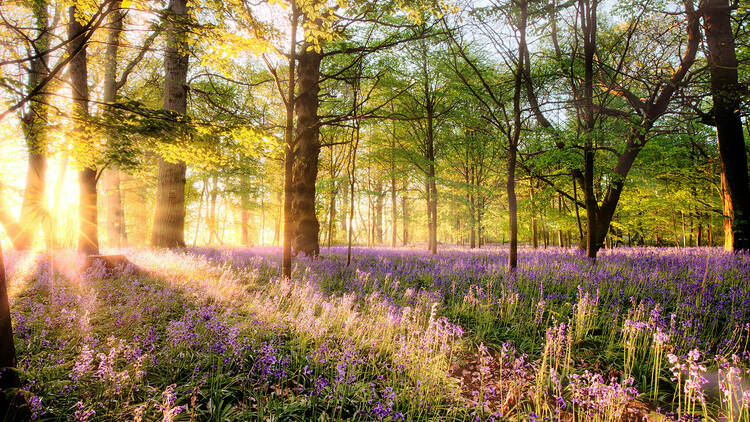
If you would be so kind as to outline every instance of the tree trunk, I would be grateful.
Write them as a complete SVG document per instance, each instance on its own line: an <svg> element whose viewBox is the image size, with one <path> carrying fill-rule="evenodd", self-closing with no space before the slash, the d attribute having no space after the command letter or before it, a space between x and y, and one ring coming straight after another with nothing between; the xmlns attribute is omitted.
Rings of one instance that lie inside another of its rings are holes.
<svg viewBox="0 0 750 422"><path fill-rule="evenodd" d="M476 209L476 204L474 194L474 182L473 167L469 164L466 168L465 180L468 190L467 197L469 208L469 245L471 249L476 248L476 218L477 214Z"/></svg>
<svg viewBox="0 0 750 422"><path fill-rule="evenodd" d="M149 230L152 226L150 219L149 207L149 201L153 196L153 192L145 183L126 173L122 173L122 181L124 185L130 187L121 191L124 196L124 203L129 204L135 204L129 214L133 221L131 228L132 243L140 245L144 245L148 243L149 235Z"/></svg>
<svg viewBox="0 0 750 422"><path fill-rule="evenodd" d="M5 209L4 203L0 204L0 220L16 250L24 250L30 248L41 223L48 215L45 205L45 192L47 139L46 138L49 95L43 91L33 96L29 104L29 110L23 113L21 117L21 124L28 150L28 168L23 200L19 219L15 220ZM48 75L49 50L50 38L49 19L46 2L37 2L32 9L38 36L33 42L34 51L40 54L29 61L27 91L31 93Z"/></svg>
<svg viewBox="0 0 750 422"><path fill-rule="evenodd" d="M292 15L290 27L291 31L288 67L288 75L286 101L285 143L284 172L284 196L283 213L284 231L282 251L282 277L291 278L292 252L293 239L295 232L293 215L294 187L294 163L296 147L296 142L294 130L294 114L296 85L297 41L297 29L299 21L299 13L296 2L292 0L290 5Z"/></svg>
<svg viewBox="0 0 750 422"><path fill-rule="evenodd" d="M298 77L299 87L299 94L295 105L297 116L296 138L293 171L293 191L292 214L294 218L295 233L293 245L294 250L309 256L317 256L319 252L319 231L320 227L315 208L316 192L316 185L320 147L319 134L318 99L321 58L321 54L314 51L308 51L309 44L305 43L299 57Z"/></svg>
<svg viewBox="0 0 750 422"><path fill-rule="evenodd" d="M86 47L83 38L78 35L84 30L76 18L76 7L72 5L69 9L68 40L69 39L68 51L73 57L70 62L68 72L70 76L75 122L75 134L86 134L86 120L88 116L88 106L89 96ZM78 251L83 254L92 255L99 253L97 218L97 194L96 190L97 176L97 171L90 166L79 171L79 228ZM85 143L87 139L82 139L78 141Z"/></svg>
<svg viewBox="0 0 750 422"><path fill-rule="evenodd" d="M193 247L196 247L197 241L199 235L203 209L204 199L207 195L208 183L208 179L203 180L203 186L201 192L197 214L195 229L193 243Z"/></svg>
<svg viewBox="0 0 750 422"><path fill-rule="evenodd" d="M338 187L335 185L333 190L331 194L329 206L329 214L327 236L327 246L330 248L332 244L334 234L336 215L336 199L337 191Z"/></svg>
<svg viewBox="0 0 750 422"><path fill-rule="evenodd" d="M476 248L476 237L475 232L476 234L475 225L476 227L475 219L476 215L475 211L475 205L474 198L472 194L468 194L469 204L469 245L471 249Z"/></svg>
<svg viewBox="0 0 750 422"><path fill-rule="evenodd" d="M713 114L716 127L721 163L722 185L726 189L725 208L725 224L730 223L732 235L726 238L724 247L736 251L750 249L750 191L747 158L740 112L741 97L743 90L738 83L738 63L735 50L735 41L731 23L731 8L728 0L706 0L702 9L708 53L711 91L713 98ZM727 205L731 205L731 210L727 210ZM726 221L728 215L730 222Z"/></svg>
<svg viewBox="0 0 750 422"><path fill-rule="evenodd" d="M382 245L384 240L384 210L385 194L383 190L384 189L382 180L377 180L375 187L376 196L374 217L375 219L374 225L375 229L375 243L378 245Z"/></svg>
<svg viewBox="0 0 750 422"><path fill-rule="evenodd" d="M430 199L431 197L430 205L432 217L431 225L430 230L432 242L430 246L430 252L433 254L437 254L437 245L438 241L437 236L437 224L438 226L437 217L437 205L438 203L437 194L438 196L435 178L435 170L434 165L430 165L430 172L432 175L430 183L431 194Z"/></svg>
<svg viewBox="0 0 750 422"><path fill-rule="evenodd" d="M218 176L213 176L213 185L209 193L209 198L207 214L207 223L209 234L209 239L208 243L214 245L212 244L218 243L218 226L217 222L216 209L218 193Z"/></svg>
<svg viewBox="0 0 750 422"><path fill-rule="evenodd" d="M391 209L391 247L395 249L397 242L397 191L395 167L395 158L393 154L395 153L395 130L391 139Z"/></svg>
<svg viewBox="0 0 750 422"><path fill-rule="evenodd" d="M509 140L506 189L508 198L509 222L509 244L508 271L515 271L517 264L517 245L518 241L517 212L516 182L515 177L517 159L518 143L520 138L521 126L521 90L524 77L523 73L525 68L524 59L526 53L527 1L524 0L519 2L520 10L520 20L518 28L520 34L518 52L518 60L516 64L514 84L513 107L513 129L509 137Z"/></svg>
<svg viewBox="0 0 750 422"><path fill-rule="evenodd" d="M361 83L360 79L362 70L360 62L356 69L356 77L352 84L353 104L354 129L352 133L352 142L348 160L349 204L349 211L347 229L347 267L351 264L352 256L353 229L353 224L355 205L354 196L355 192L356 172L356 158L358 147L360 140L360 120L358 119L359 103L359 98Z"/></svg>
<svg viewBox="0 0 750 422"><path fill-rule="evenodd" d="M428 248L432 254L437 254L437 192L436 181L434 125L435 113L434 93L431 91L430 82L430 73L428 69L428 61L426 47L422 51L423 92L425 99L426 133L425 146L425 159L427 160L428 166L426 177L426 191L428 218Z"/></svg>
<svg viewBox="0 0 750 422"><path fill-rule="evenodd" d="M5 415L10 414L12 397L5 392L11 388L15 388L20 386L20 381L14 369L16 365L16 352L14 342L11 316L8 292L8 287L2 253L2 249L0 247L0 390L0 414Z"/></svg>
<svg viewBox="0 0 750 422"><path fill-rule="evenodd" d="M261 247L265 245L265 192L261 191L261 218L260 229L258 237L258 243Z"/></svg>
<svg viewBox="0 0 750 422"><path fill-rule="evenodd" d="M409 217L408 198L406 194L406 191L408 187L405 183L404 192L402 196L402 220L403 228L402 245L407 247L409 240Z"/></svg>
<svg viewBox="0 0 750 422"><path fill-rule="evenodd" d="M562 226L560 222L558 222L559 226L557 231L558 243L559 248L564 246L563 233ZM561 221L562 219L563 212L562 201L562 195L558 195L558 217Z"/></svg>
<svg viewBox="0 0 750 422"><path fill-rule="evenodd" d="M283 214L283 207L282 192L279 190L276 195L276 200L279 205L279 210L277 216L275 220L274 229L274 237L272 243L275 246L279 246L280 239L281 233L281 229Z"/></svg>
<svg viewBox="0 0 750 422"><path fill-rule="evenodd" d="M241 234L242 238L241 241L243 246L250 246L249 225L250 194L247 190L250 183L247 177L243 177L243 182L244 192L241 192Z"/></svg>
<svg viewBox="0 0 750 422"><path fill-rule="evenodd" d="M158 164L156 201L151 244L156 247L184 247L186 165L183 161L171 162L160 156ZM167 44L164 63L165 67L165 74L163 108L168 111L174 112L180 115L185 115L187 108L187 75L189 60L187 53L188 46L185 40L188 29L187 24L187 15L186 0L170 0L167 15Z"/></svg>
<svg viewBox="0 0 750 422"><path fill-rule="evenodd" d="M506 191L508 198L508 205L509 217L508 221L509 229L509 248L508 267L510 271L514 271L517 266L518 227L517 226L517 204L515 176L517 155L517 145L511 144L509 150L508 155Z"/></svg>
<svg viewBox="0 0 750 422"><path fill-rule="evenodd" d="M108 245L117 248L122 247L126 237L126 231L120 186L120 172L117 164L112 164L104 176L104 186L107 206L106 223ZM117 60L124 15L120 7L121 1L117 0L113 6L104 62L103 101L105 105L104 114L111 112L106 104L114 103L116 99L117 83L116 79L117 69ZM108 131L107 135L109 143L114 143L116 134Z"/></svg>
<svg viewBox="0 0 750 422"><path fill-rule="evenodd" d="M584 240L583 230L579 208L578 198L577 191L577 182L574 176L573 181L574 203L576 216L579 239L578 243L579 249L583 249L585 245L583 240Z"/></svg>
<svg viewBox="0 0 750 422"><path fill-rule="evenodd" d="M724 249L728 251L734 251L734 234L732 228L732 222L734 213L733 210L733 206L730 195L728 193L728 188L727 186L728 182L726 173L722 171L721 178L723 217L724 243Z"/></svg>
<svg viewBox="0 0 750 422"><path fill-rule="evenodd" d="M477 244L477 248L481 248L483 244L483 237L482 239L483 233L482 229L483 201L480 197L477 200Z"/></svg>

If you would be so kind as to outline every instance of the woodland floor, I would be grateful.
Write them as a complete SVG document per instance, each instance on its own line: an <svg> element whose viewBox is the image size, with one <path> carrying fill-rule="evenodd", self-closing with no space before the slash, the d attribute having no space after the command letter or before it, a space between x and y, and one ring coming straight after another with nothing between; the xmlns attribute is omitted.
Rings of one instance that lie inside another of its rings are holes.
<svg viewBox="0 0 750 422"><path fill-rule="evenodd" d="M291 280L279 278L280 251L275 248L190 248L180 251L122 250L130 263L111 271L98 264L82 272L83 259L71 252L6 254L15 336L24 393L35 419L92 421L119 420L568 420L672 420L695 417L713 420L750 417L750 388L746 383L750 358L747 348L750 331L750 256L729 254L717 248L658 249L652 248L604 250L595 265L571 249L522 249L516 274L508 274L504 268L506 251L501 248L474 250L452 248L433 256L417 249L355 248L353 264L346 266L345 248L324 249L319 260L298 259Z"/></svg>

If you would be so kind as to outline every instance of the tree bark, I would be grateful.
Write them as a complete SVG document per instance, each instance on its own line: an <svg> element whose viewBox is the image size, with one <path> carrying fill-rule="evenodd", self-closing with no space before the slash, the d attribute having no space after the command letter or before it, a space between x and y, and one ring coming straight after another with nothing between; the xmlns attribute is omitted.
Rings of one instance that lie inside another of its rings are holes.
<svg viewBox="0 0 750 422"><path fill-rule="evenodd" d="M241 234L242 238L241 241L243 246L250 246L249 233L249 213L246 207L241 208Z"/></svg>
<svg viewBox="0 0 750 422"><path fill-rule="evenodd" d="M482 222L484 202L484 198L478 198L477 201L478 206L477 207L477 247L480 248L483 246L484 242L483 237Z"/></svg>
<svg viewBox="0 0 750 422"><path fill-rule="evenodd" d="M213 178L213 185L209 193L207 216L207 224L209 232L209 244L214 244L219 243L218 230L218 224L216 212L218 193L218 176L214 175Z"/></svg>
<svg viewBox="0 0 750 422"><path fill-rule="evenodd" d="M432 157L429 167L428 180L428 189L430 190L430 194L428 204L430 211L431 219L429 222L429 236L430 242L429 249L432 254L437 254L437 201L438 203L437 194L438 196L435 177L434 152L434 146L433 141L429 141L432 146L429 153Z"/></svg>
<svg viewBox="0 0 750 422"><path fill-rule="evenodd" d="M397 203L396 182L395 177L392 177L391 182L391 247L394 248L396 247L398 239L397 222Z"/></svg>
<svg viewBox="0 0 750 422"><path fill-rule="evenodd" d="M518 29L520 35L519 39L518 56L514 78L513 109L513 128L509 138L506 190L508 198L509 223L509 243L508 272L514 272L517 266L518 229L517 218L517 200L515 188L516 184L515 176L516 170L518 145L521 129L521 91L525 68L524 60L527 46L526 38L527 20L527 0L519 1L520 11L520 17Z"/></svg>
<svg viewBox="0 0 750 422"><path fill-rule="evenodd" d="M747 158L740 112L742 89L738 82L738 63L735 50L735 41L731 23L731 8L728 0L706 0L702 8L706 39L708 47L708 62L711 91L713 98L713 115L716 127L721 163L722 186L726 189L725 208L725 227L727 216L731 227L731 236L726 237L725 248L737 251L750 249L750 191Z"/></svg>
<svg viewBox="0 0 750 422"><path fill-rule="evenodd" d="M408 198L406 194L406 190L408 187L405 183L404 191L401 202L402 202L402 219L403 229L402 242L402 246L407 246L409 241L409 219Z"/></svg>
<svg viewBox="0 0 750 422"><path fill-rule="evenodd" d="M20 381L14 369L16 365L16 353L14 341L7 282L1 247L0 250L0 390L0 414L4 415L8 415L12 408L12 397L6 391L11 388L20 387Z"/></svg>
<svg viewBox="0 0 750 422"><path fill-rule="evenodd" d="M316 186L320 148L319 137L319 130L320 120L318 115L319 99L318 100L321 59L321 54L315 51L307 51L311 44L305 43L299 56L298 71L299 94L295 105L297 116L296 138L293 171L293 192L292 213L294 218L295 232L293 247L295 251L310 256L317 256L319 252L319 233L320 227L315 208L316 196Z"/></svg>
<svg viewBox="0 0 750 422"><path fill-rule="evenodd" d="M160 157L158 163L156 203L152 234L152 245L156 247L166 247L171 248L184 246L186 165L183 161L172 162ZM187 108L187 76L189 61L187 53L188 46L185 40L188 31L187 22L188 18L186 0L170 0L167 15L167 45L164 62L165 68L165 75L163 109L185 116Z"/></svg>
<svg viewBox="0 0 750 422"><path fill-rule="evenodd" d="M334 234L336 215L336 201L337 187L335 187L331 193L329 208L328 228L327 233L327 245L330 249L333 241Z"/></svg>
<svg viewBox="0 0 750 422"><path fill-rule="evenodd" d="M106 223L108 244L112 247L120 248L126 240L126 230L120 185L120 170L116 164L112 164L109 169L104 172L104 186L107 206ZM124 14L120 8L121 1L115 0L110 20L110 26L105 54L104 67L103 96L102 101L105 105L115 103L117 88L117 65L118 53L123 23ZM108 131L107 135L109 143L113 143L116 134ZM109 113L109 108L105 106L104 113Z"/></svg>
<svg viewBox="0 0 750 422"><path fill-rule="evenodd" d="M375 185L376 198L375 202L374 219L375 236L374 243L378 245L382 245L384 240L384 214L385 194L382 180L378 180Z"/></svg>
<svg viewBox="0 0 750 422"><path fill-rule="evenodd" d="M198 206L195 228L193 243L193 247L195 247L200 233L200 229L203 209L204 199L207 195L208 191L208 179L204 179Z"/></svg>
<svg viewBox="0 0 750 422"><path fill-rule="evenodd" d="M274 229L274 237L272 243L275 246L279 246L280 239L281 233L281 229L283 214L284 206L282 197L282 193L279 189L276 194L276 199L279 205L279 210L277 216L275 220Z"/></svg>
<svg viewBox="0 0 750 422"><path fill-rule="evenodd" d="M395 130L394 128L391 138L391 178L390 182L391 186L391 247L395 249L397 242L397 187L396 183L395 160L394 153L395 155Z"/></svg>
<svg viewBox="0 0 750 422"><path fill-rule="evenodd" d="M49 95L42 91L30 99L28 111L22 113L21 124L28 150L28 168L23 200L19 219L15 220L5 208L4 200L0 205L0 221L3 225L16 251L30 248L41 223L48 215L45 204L46 155L47 145L46 133L47 129L48 107ZM32 6L32 12L36 25L38 35L32 44L34 49L30 54L37 55L29 61L27 91L32 93L48 75L50 28L46 1L35 1Z"/></svg>
<svg viewBox="0 0 750 422"><path fill-rule="evenodd" d="M426 177L426 192L428 219L428 249L433 254L437 254L437 204L436 169L435 142L434 135L435 103L434 92L432 92L430 85L430 73L428 67L427 49L423 45L422 56L423 90L426 121L425 145L424 154L428 165Z"/></svg>
<svg viewBox="0 0 750 422"><path fill-rule="evenodd" d="M283 211L284 231L282 251L282 277L291 278L292 252L293 239L295 232L293 213L294 189L293 176L296 142L294 130L294 115L296 84L297 44L297 29L299 18L299 12L297 8L296 1L292 0L290 5L291 9L291 25L288 78L286 101L285 146L284 169L284 196Z"/></svg>
<svg viewBox="0 0 750 422"><path fill-rule="evenodd" d="M88 117L88 109L89 95L86 47L83 40L79 35L83 30L81 23L76 20L76 7L72 5L69 9L68 37L69 41L68 53L74 56L69 63L69 71L73 102L73 113L75 120L75 134L86 134L86 121ZM97 177L97 170L90 165L79 171L79 228L78 251L83 254L92 255L99 253L97 210L97 193L96 189ZM87 139L78 140L85 143Z"/></svg>

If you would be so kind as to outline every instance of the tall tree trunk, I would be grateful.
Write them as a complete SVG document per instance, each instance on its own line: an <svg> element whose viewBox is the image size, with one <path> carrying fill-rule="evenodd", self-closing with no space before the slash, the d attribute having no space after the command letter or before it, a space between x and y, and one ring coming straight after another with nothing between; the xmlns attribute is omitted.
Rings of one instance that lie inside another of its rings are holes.
<svg viewBox="0 0 750 422"><path fill-rule="evenodd" d="M347 229L347 266L351 265L353 234L353 223L355 211L355 201L354 201L356 169L356 151L358 146L360 134L360 128L357 120L355 123L354 138L355 136L354 144L349 163L349 204L349 211ZM355 92L355 104L357 96Z"/></svg>
<svg viewBox="0 0 750 422"><path fill-rule="evenodd" d="M276 194L276 200L279 205L279 210L277 216L275 220L274 229L274 237L272 243L275 246L279 246L280 239L281 233L281 229L283 214L283 204L282 193L280 189Z"/></svg>
<svg viewBox="0 0 750 422"><path fill-rule="evenodd" d="M580 105L581 113L582 129L584 133L584 165L582 185L586 209L587 233L586 252L589 259L595 259L598 251L602 245L599 241L597 230L598 226L598 204L594 191L594 157L595 153L594 130L595 126L594 103L594 58L596 50L598 24L597 19L598 0L594 0L591 4L587 1L579 0L579 10L583 40L584 70L584 78L582 82L583 97Z"/></svg>
<svg viewBox="0 0 750 422"><path fill-rule="evenodd" d="M422 69L424 102L426 121L425 158L428 164L426 175L426 193L428 217L428 249L433 254L437 254L437 193L436 180L435 131L434 125L435 113L435 95L430 85L430 80L431 74L428 68L427 48L423 45L422 56Z"/></svg>
<svg viewBox="0 0 750 422"><path fill-rule="evenodd" d="M391 247L395 249L397 242L397 191L395 167L395 128L391 137L391 187Z"/></svg>
<svg viewBox="0 0 750 422"><path fill-rule="evenodd" d="M583 230L579 208L578 198L577 191L577 182L574 176L573 181L574 203L576 216L579 239L578 243L579 249L583 250L585 246L584 239Z"/></svg>
<svg viewBox="0 0 750 422"><path fill-rule="evenodd" d="M469 237L469 244L471 249L476 248L476 241L475 232L476 234L475 225L476 227L475 219L476 215L475 210L475 205L474 196L470 193L466 196L468 196L469 202L469 232L470 230Z"/></svg>
<svg viewBox="0 0 750 422"><path fill-rule="evenodd" d="M83 38L79 36L83 31L82 25L76 18L76 7L72 5L69 9L68 38L69 42L69 54L73 57L70 62L68 72L70 76L76 129L74 133L86 134L86 121L88 117L88 108L89 96L86 47ZM79 171L79 228L78 251L83 254L92 255L99 253L97 210L97 194L96 190L97 176L97 170L89 166ZM88 142L85 138L80 142Z"/></svg>
<svg viewBox="0 0 750 422"><path fill-rule="evenodd" d="M476 206L474 194L474 183L473 166L467 165L466 167L465 180L468 191L467 193L467 197L469 208L469 245L471 249L476 248L476 214Z"/></svg>
<svg viewBox="0 0 750 422"><path fill-rule="evenodd" d="M506 191L508 198L508 206L509 216L508 220L509 234L509 246L508 269L513 272L517 266L518 230L517 214L518 216L517 198L515 189L516 185L515 177L517 154L517 145L511 143L508 153Z"/></svg>
<svg viewBox="0 0 750 422"><path fill-rule="evenodd" d="M208 179L203 180L203 186L201 192L197 214L195 229L193 243L193 247L196 247L197 241L199 235L203 209L204 199L207 195L208 189Z"/></svg>
<svg viewBox="0 0 750 422"><path fill-rule="evenodd" d="M172 162L160 157L158 164L156 201L151 244L156 247L184 247L186 165L183 161ZM188 47L186 41L188 29L187 0L170 0L167 15L167 44L164 63L165 69L163 108L168 111L174 112L180 115L185 115L187 108L187 76L189 61L187 53Z"/></svg>
<svg viewBox="0 0 750 422"><path fill-rule="evenodd" d="M250 246L249 233L249 214L247 209L243 208L241 211L241 234L242 238L241 241L243 246Z"/></svg>
<svg viewBox="0 0 750 422"><path fill-rule="evenodd" d="M375 187L376 194L374 219L375 235L375 243L378 245L383 245L384 235L384 208L385 194L382 180L377 180Z"/></svg>
<svg viewBox="0 0 750 422"><path fill-rule="evenodd" d="M397 222L397 205L396 180L394 176L391 179L391 247L394 248L396 247L398 239Z"/></svg>
<svg viewBox="0 0 750 422"><path fill-rule="evenodd" d="M265 192L261 191L260 200L261 198L261 221L259 234L258 239L258 243L261 247L265 245L265 202Z"/></svg>
<svg viewBox="0 0 750 422"><path fill-rule="evenodd" d="M299 21L299 12L297 8L296 1L292 0L290 5L292 15L290 41L288 79L286 98L285 146L284 169L284 198L283 211L284 231L282 251L282 277L291 278L292 254L292 248L295 231L293 215L294 187L294 165L296 146L294 127L294 114L296 85L297 43L297 29Z"/></svg>
<svg viewBox="0 0 750 422"><path fill-rule="evenodd" d="M209 244L213 244L218 243L218 229L217 214L216 210L218 194L218 176L213 176L213 185L211 188L209 195L209 200L207 214L207 224L209 232Z"/></svg>
<svg viewBox="0 0 750 422"><path fill-rule="evenodd" d="M521 129L521 90L524 77L523 73L525 69L524 59L526 55L527 0L519 1L520 17L518 28L520 35L519 41L517 66L515 70L513 105L513 127L509 137L506 191L508 196L509 224L509 246L508 271L515 271L517 264L518 233L517 216L516 178L517 152Z"/></svg>
<svg viewBox="0 0 750 422"><path fill-rule="evenodd" d="M721 178L721 186L722 190L721 194L723 214L722 223L723 221L724 241L724 249L728 251L734 251L734 234L732 228L732 222L734 213L733 210L733 206L731 198L728 192L728 182L726 173L722 171Z"/></svg>
<svg viewBox="0 0 750 422"><path fill-rule="evenodd" d="M12 408L12 397L5 392L11 388L15 388L20 386L20 381L14 369L16 365L16 352L14 343L13 332L8 291L8 287L2 253L2 249L0 247L0 390L0 414L5 415L11 414Z"/></svg>
<svg viewBox="0 0 750 422"><path fill-rule="evenodd" d="M484 200L482 198L478 198L477 201L477 247L480 248L483 246L483 235L482 224L483 208L483 204Z"/></svg>
<svg viewBox="0 0 750 422"><path fill-rule="evenodd" d="M120 172L117 165L113 163L104 175L104 186L107 206L106 223L108 245L117 248L122 247L126 237L126 231L120 186ZM105 54L103 90L103 104L109 104L114 103L116 99L117 83L116 79L118 54L124 14L120 8L121 0L115 0L110 20L110 25ZM107 135L109 143L114 143L116 134L108 131ZM105 106L104 113L110 113L109 108Z"/></svg>
<svg viewBox="0 0 750 422"><path fill-rule="evenodd" d="M245 176L243 179L243 186L245 187L245 191L241 193L241 224L241 234L242 238L241 241L243 246L250 246L249 225L250 193L246 190L250 183L249 179Z"/></svg>
<svg viewBox="0 0 750 422"><path fill-rule="evenodd" d="M561 223L557 223L559 224L557 232L558 244L559 247L563 247L564 245L562 225ZM563 212L562 199L562 195L558 195L558 217L561 221L562 220Z"/></svg>
<svg viewBox="0 0 750 422"><path fill-rule="evenodd" d="M355 203L354 199L356 176L356 157L361 135L360 130L361 130L360 121L358 118L359 106L359 98L361 83L360 79L362 70L361 61L356 70L357 74L352 85L353 101L353 105L354 129L352 133L353 138L349 155L347 168L348 168L349 211L347 229L347 267L351 264L352 256L353 229L353 224L355 209Z"/></svg>
<svg viewBox="0 0 750 422"><path fill-rule="evenodd" d="M124 196L124 203L129 204L138 204L130 208L133 210L127 215L131 216L133 222L131 226L131 236L133 244L143 245L147 244L149 239L149 230L152 226L150 219L149 206L149 200L153 198L153 192L145 183L126 173L121 173L123 185L129 187L121 191Z"/></svg>
<svg viewBox="0 0 750 422"><path fill-rule="evenodd" d="M725 219L728 214L730 220L732 236L728 236L724 247L736 251L750 249L750 183L748 177L748 168L744 137L740 113L741 96L743 91L738 83L738 65L735 49L735 41L731 23L731 9L729 0L706 0L702 8L706 39L708 47L708 57L711 91L713 98L713 115L716 126L721 164L722 184L725 188L728 197L725 203ZM732 205L729 211L726 205Z"/></svg>
<svg viewBox="0 0 750 422"><path fill-rule="evenodd" d="M318 111L319 101L318 97L321 59L321 54L315 51L307 51L311 44L305 43L299 57L298 77L299 91L296 103L297 123L296 133L295 158L293 169L293 192L292 212L295 222L295 233L293 245L294 250L309 256L317 256L319 252L319 233L320 227L315 208L316 198L316 185L320 147L319 138L319 123Z"/></svg>
<svg viewBox="0 0 750 422"><path fill-rule="evenodd" d="M0 219L15 249L20 250L29 249L42 222L48 215L45 204L47 138L46 140L49 95L43 91L33 96L29 104L28 111L22 113L21 123L28 150L28 165L26 182L19 220L15 220L5 208L4 201L0 201ZM48 5L46 1L35 1L31 7L38 34L33 43L33 57L29 62L27 89L31 93L48 75L49 49L50 39L49 18L47 10Z"/></svg>
<svg viewBox="0 0 750 422"><path fill-rule="evenodd" d="M431 225L430 229L432 242L430 247L430 251L433 255L437 253L437 245L438 241L437 236L437 228L438 222L437 209L438 201L437 197L438 193L435 178L435 170L434 165L430 165L430 172L432 175L429 183L431 191L431 197L430 206L432 217Z"/></svg>
<svg viewBox="0 0 750 422"><path fill-rule="evenodd" d="M538 249L538 225L537 212L535 202L535 196L534 191L533 180L530 180L530 197L532 218L531 231L532 245L534 249Z"/></svg>
<svg viewBox="0 0 750 422"><path fill-rule="evenodd" d="M403 226L402 245L407 247L409 240L409 219L408 196L406 195L406 191L408 187L405 182L404 193L402 196L402 222Z"/></svg>
<svg viewBox="0 0 750 422"><path fill-rule="evenodd" d="M330 248L332 244L334 235L335 224L336 216L336 199L338 186L334 186L334 188L331 193L329 207L329 212L327 236L327 246Z"/></svg>

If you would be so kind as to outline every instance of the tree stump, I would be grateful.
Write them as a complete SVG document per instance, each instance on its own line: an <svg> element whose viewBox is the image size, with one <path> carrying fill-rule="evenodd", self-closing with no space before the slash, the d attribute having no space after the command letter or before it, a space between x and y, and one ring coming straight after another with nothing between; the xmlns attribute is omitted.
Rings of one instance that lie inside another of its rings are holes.
<svg viewBox="0 0 750 422"><path fill-rule="evenodd" d="M98 265L102 266L105 272L105 277L109 277L125 270L128 272L137 273L141 272L139 268L128 260L126 256L122 255L88 255L86 258L81 271L85 271Z"/></svg>

